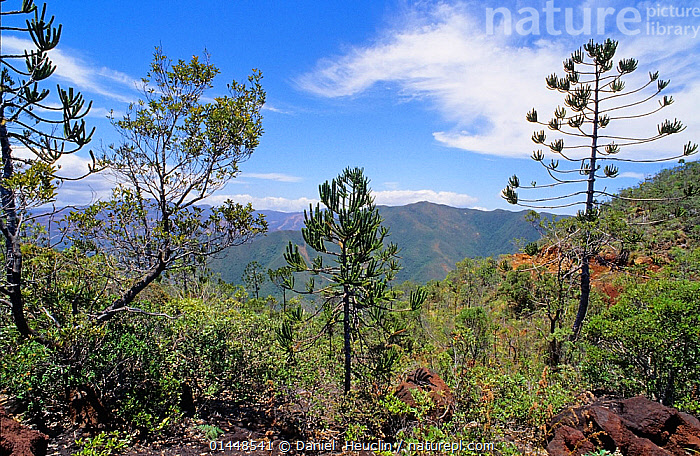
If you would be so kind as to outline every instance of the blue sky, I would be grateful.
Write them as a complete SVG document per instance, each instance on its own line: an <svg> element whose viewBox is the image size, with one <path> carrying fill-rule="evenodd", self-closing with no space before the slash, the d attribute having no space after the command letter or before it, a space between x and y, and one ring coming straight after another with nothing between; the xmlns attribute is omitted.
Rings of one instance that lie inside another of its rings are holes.
<svg viewBox="0 0 700 456"><path fill-rule="evenodd" d="M638 157L649 158L677 154L687 141L698 141L700 122L696 107L700 97L700 11L697 2L564 1L448 2L414 1L237 1L205 0L196 2L143 0L85 2L49 1L48 10L64 28L61 43L51 55L58 68L55 81L78 88L95 103L88 122L97 128L92 148L97 149L118 139L105 116L113 109L117 115L140 96L134 85L146 72L156 45L173 59L187 59L206 50L221 71L211 96L223 94L230 79L244 80L253 68L261 69L267 94L262 142L251 158L240 166L241 176L207 201L214 204L227 198L252 202L255 208L298 212L316 199L318 184L337 175L346 166L364 166L379 204L397 205L424 200L461 207L516 209L498 196L509 177L516 171L523 181L548 181L540 166L528 158L535 147L529 139L533 129L524 114L534 106L546 120L563 97L546 89L544 77L554 72L563 74L561 62L587 40L619 39L618 57L638 57L641 67L627 80L630 88L657 68L672 83L666 91L677 100L661 116L618 127L625 134L653 133L662 119L678 117L689 127L680 135L629 151ZM59 203L83 204L108 195L111 183L106 177L94 176L79 184L66 184L59 194ZM609 183L609 191L632 185L661 166L622 164L620 178ZM84 155L65 159L63 170L75 174L86 162ZM22 47L22 41L4 35L3 48ZM7 0L5 8L20 0Z"/></svg>

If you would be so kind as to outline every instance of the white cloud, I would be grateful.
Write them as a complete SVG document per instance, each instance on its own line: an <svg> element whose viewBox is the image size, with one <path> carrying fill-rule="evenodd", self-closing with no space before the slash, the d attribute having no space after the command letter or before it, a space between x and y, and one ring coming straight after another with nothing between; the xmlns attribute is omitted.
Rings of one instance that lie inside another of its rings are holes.
<svg viewBox="0 0 700 456"><path fill-rule="evenodd" d="M429 100L452 128L432 133L436 141L449 147L485 154L509 157L528 157L536 147L530 139L533 130L546 129L525 121L525 113L536 106L541 120L548 121L555 107L564 103L562 94L546 89L544 79L551 73L563 74L562 61L577 47L587 41L588 37L544 37L526 46L521 36L486 35L483 21L484 8L460 3L452 5L441 3L433 7L415 11L398 26L385 32L373 43L357 46L342 55L321 60L314 70L298 78L297 83L302 89L323 97L341 97L358 96L379 84L387 85L403 97ZM622 136L646 137L655 134L657 124L664 119L678 117L688 125L687 132L698 131L700 124L693 101L700 97L700 88L697 82L700 71L695 63L698 43L690 37L652 37L642 34L635 37L622 37L618 52L619 57L634 57L640 60L639 70L627 81L630 88L648 79L648 70L661 69L661 78L673 78L676 85L668 88L678 101L658 117L612 124ZM656 158L675 153L689 140L698 140L680 133L671 139L631 149L638 158ZM646 107L653 110L657 105L653 101Z"/></svg>
<svg viewBox="0 0 700 456"><path fill-rule="evenodd" d="M58 191L58 199L56 203L57 207L72 205L79 206L91 204L98 200L106 200L111 197L114 186L113 179L108 176L106 172L93 173L88 175L89 167L93 161L89 158L80 156L76 154L70 154L62 157L58 162L59 168L57 173L60 177L72 179L82 178L78 180L64 180Z"/></svg>
<svg viewBox="0 0 700 456"><path fill-rule="evenodd" d="M57 200L51 204L58 208L69 206L79 206L88 205L96 201L109 199L114 185L113 179L109 179L108 175L104 172L88 174L89 166L93 163L90 158L73 153L74 154L65 154L55 163L56 169L56 176L63 179L57 193ZM13 155L18 158L25 159L36 159L35 155L25 147L13 147Z"/></svg>
<svg viewBox="0 0 700 456"><path fill-rule="evenodd" d="M424 201L456 207L471 207L479 200L469 195L451 192L428 190L388 190L386 191L379 191L373 192L375 199L375 203L379 205L396 206L404 205Z"/></svg>
<svg viewBox="0 0 700 456"><path fill-rule="evenodd" d="M301 177L293 176L280 173L253 173L243 172L240 174L240 178L251 178L265 180L270 180L280 182L285 182L290 183L299 182L303 180Z"/></svg>
<svg viewBox="0 0 700 456"><path fill-rule="evenodd" d="M49 51L49 56L56 68L54 75L59 78L67 81L81 91L88 92L126 103L132 102L138 81L123 73L104 67L94 67L59 48ZM7 51L20 54L27 50L34 48L32 41L14 36L3 36L3 45Z"/></svg>
<svg viewBox="0 0 700 456"><path fill-rule="evenodd" d="M124 116L125 112L118 110L112 110L100 107L93 106L90 111L87 117L104 119L109 118L113 115L115 119L120 119Z"/></svg>
<svg viewBox="0 0 700 456"><path fill-rule="evenodd" d="M342 57L320 61L315 71L304 75L298 82L302 88L319 95L329 97L357 95L377 83L397 84L402 95L430 99L445 119L457 126L453 131L433 133L435 138L446 145L482 153L506 156L523 156L523 142L529 148L530 127L524 120L524 113L545 100L554 105L557 99L543 87L542 68L558 68L565 51L563 46L540 41L535 48L513 47L497 37L485 35L481 26L464 9L442 6L436 8L425 20L427 24L413 21L405 28L391 31L375 45L357 48Z"/></svg>
<svg viewBox="0 0 700 456"><path fill-rule="evenodd" d="M645 179L645 174L641 173L633 172L622 172L624 173L620 173L618 177L621 178L629 178L634 179L641 180Z"/></svg>
<svg viewBox="0 0 700 456"><path fill-rule="evenodd" d="M478 199L468 195L451 192L440 192L432 190L392 190L388 191L373 191L376 205L398 206L425 201L457 207L472 207ZM218 194L208 197L204 202L205 204L218 205L228 199L241 203L251 203L256 210L274 210L286 212L298 212L309 208L310 204L315 206L320 200L303 197L293 199L282 197L258 197L247 194Z"/></svg>
<svg viewBox="0 0 700 456"><path fill-rule="evenodd" d="M235 194L231 195L219 194L215 194L205 199L202 203L215 206L221 204L228 199L242 204L251 203L254 209L259 210L273 210L285 212L298 212L309 208L310 203L315 206L320 200L315 199L311 199L303 197L295 199L280 197L258 197L247 194Z"/></svg>
<svg viewBox="0 0 700 456"><path fill-rule="evenodd" d="M281 109L273 106L266 103L263 107L262 109L265 111L269 111L278 114L290 115L293 114L293 111Z"/></svg>

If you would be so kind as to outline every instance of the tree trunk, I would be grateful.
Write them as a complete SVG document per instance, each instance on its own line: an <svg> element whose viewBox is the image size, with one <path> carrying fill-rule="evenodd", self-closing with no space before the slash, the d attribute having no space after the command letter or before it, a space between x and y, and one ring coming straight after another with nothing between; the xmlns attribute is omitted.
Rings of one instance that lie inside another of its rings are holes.
<svg viewBox="0 0 700 456"><path fill-rule="evenodd" d="M143 290L152 282L159 277L161 273L165 271L167 262L163 260L163 256L161 255L157 265L149 271L128 290L101 313L97 318L98 321L105 321L110 319L121 309L129 305L136 297Z"/></svg>
<svg viewBox="0 0 700 456"><path fill-rule="evenodd" d="M675 376L676 372L674 369L670 369L663 391L661 398L661 402L663 405L671 407L675 401Z"/></svg>
<svg viewBox="0 0 700 456"><path fill-rule="evenodd" d="M595 75L594 104L593 128L590 161L590 169L588 175L588 180L586 205L584 222L589 223L594 213L594 197L595 192L594 188L597 156L597 150L600 103L600 69L596 64ZM590 287L590 276L589 263L591 255L589 251L588 245L585 245L582 260L580 292L580 301L570 340L575 341L578 339L582 325L586 315L589 303ZM589 237L589 232L586 228L584 240L587 244Z"/></svg>
<svg viewBox="0 0 700 456"><path fill-rule="evenodd" d="M590 290L590 276L589 261L590 257L586 253L582 261L580 280L581 281L580 288L580 297L579 306L573 327L573 333L570 339L572 341L576 341L579 336L581 328L587 312L589 302Z"/></svg>
<svg viewBox="0 0 700 456"><path fill-rule="evenodd" d="M18 234L19 226L14 192L8 188L0 185L0 200L2 204L2 212L5 217L5 224L3 232L5 239L5 272L7 283L5 292L11 304L13 318L17 329L22 336L31 337L34 333L28 325L24 312L24 304L21 291L22 256L20 240ZM2 173L3 183L14 175L12 152L3 110L0 114L0 140L3 168Z"/></svg>
<svg viewBox="0 0 700 456"><path fill-rule="evenodd" d="M554 316L549 318L550 320L550 335L551 339L549 345L549 356L548 363L551 367L556 368L559 364L561 360L561 343L555 336L556 329L556 325L560 317L560 313L558 309Z"/></svg>
<svg viewBox="0 0 700 456"><path fill-rule="evenodd" d="M345 393L350 392L351 386L351 350L350 317L350 299L347 287L344 292L343 301L343 315L344 337L344 362L345 368L344 389Z"/></svg>

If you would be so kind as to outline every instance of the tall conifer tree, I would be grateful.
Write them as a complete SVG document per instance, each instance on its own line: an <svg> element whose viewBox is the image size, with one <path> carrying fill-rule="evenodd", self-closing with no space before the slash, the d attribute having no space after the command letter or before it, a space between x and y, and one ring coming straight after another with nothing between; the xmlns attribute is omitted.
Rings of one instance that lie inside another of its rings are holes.
<svg viewBox="0 0 700 456"><path fill-rule="evenodd" d="M360 168L347 168L336 178L319 186L319 191L321 203L305 212L305 227L301 229L304 241L313 249L323 255L316 257L310 266L304 259L297 246L290 243L284 257L294 272L304 272L312 274L311 280L307 283L306 292L321 295L333 321L342 320L343 332L344 380L344 392L349 392L351 388L353 349L353 342L361 337L363 328L379 331L386 328L388 312L393 310L392 303L395 298L388 285L400 268L397 261L398 247L391 243L385 246L384 241L390 231L382 225L382 219L376 206L367 179ZM413 310L419 309L426 295L420 291L411 295L410 305ZM382 368L388 368L395 354L389 349L378 361ZM293 276L286 281L288 288L293 288ZM284 330L279 333L291 337L290 330ZM327 263L323 256L332 258L332 263ZM316 283L315 278L319 278L320 284ZM326 328L331 329L330 323Z"/></svg>
<svg viewBox="0 0 700 456"><path fill-rule="evenodd" d="M6 9L4 0L0 0L0 133L1 155L0 190L0 231L4 240L4 255L5 279L0 288L0 292L10 303L15 324L19 332L27 338L34 333L26 319L22 294L22 229L32 216L27 210L49 203L55 199L57 187L62 179L56 173L58 159L80 149L90 141L93 132L87 130L83 119L89 111L91 103L86 104L79 92L57 86L55 91L45 87L56 69L49 56L50 51L58 45L62 30L61 25L54 26L54 16L47 20L45 3L40 9L32 0L23 0L17 10ZM8 51L1 38L11 36L27 44L23 52Z"/></svg>
<svg viewBox="0 0 700 456"><path fill-rule="evenodd" d="M517 175L512 176L501 195L510 203L537 209L563 208L581 205L578 217L582 224L580 248L580 297L578 310L573 326L573 339L577 338L588 309L590 290L590 260L602 248L592 228L598 217L602 199L620 197L600 188L599 181L617 177L619 170L615 163L624 162L653 163L682 159L697 152L697 145L689 142L680 153L652 159L636 159L628 155L620 156L620 152L630 147L649 143L683 131L686 127L678 120L665 120L657 125L657 131L645 136L631 137L623 133L609 132L614 126L656 114L673 103L672 96L663 96L658 101L658 105L646 108L668 85L670 81L659 79L659 72L650 73L647 82L633 89L626 89L623 78L636 70L639 62L631 58L619 60L615 67L614 59L618 43L610 38L603 43L590 42L574 52L564 63L565 76L550 75L546 79L547 88L564 93L564 106L558 107L549 121L541 122L535 109L527 113L526 118L529 122L544 126L559 136L549 143L544 129L533 133L532 139L535 144L546 147L555 158L546 163L546 154L540 150L533 152L532 158L543 166L553 182L539 185L535 182L523 187ZM583 189L532 199L519 198L518 190L554 190L571 185L581 185ZM560 167L560 160L571 165ZM565 138L572 139L573 143L565 142Z"/></svg>

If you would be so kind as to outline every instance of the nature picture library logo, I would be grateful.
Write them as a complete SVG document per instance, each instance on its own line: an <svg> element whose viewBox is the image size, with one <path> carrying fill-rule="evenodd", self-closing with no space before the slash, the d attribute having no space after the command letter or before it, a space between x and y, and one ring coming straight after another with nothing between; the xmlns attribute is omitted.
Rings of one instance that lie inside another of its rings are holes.
<svg viewBox="0 0 700 456"><path fill-rule="evenodd" d="M645 35L652 36L688 36L697 39L700 32L700 6L666 3L655 3L642 7L625 7L621 8L605 7L563 7L553 0L548 0L543 8L539 9L530 6L514 9L506 7L486 7L486 33L490 35L497 33L523 35L545 35L556 36L564 34L574 36L606 35L616 31L627 36Z"/></svg>

